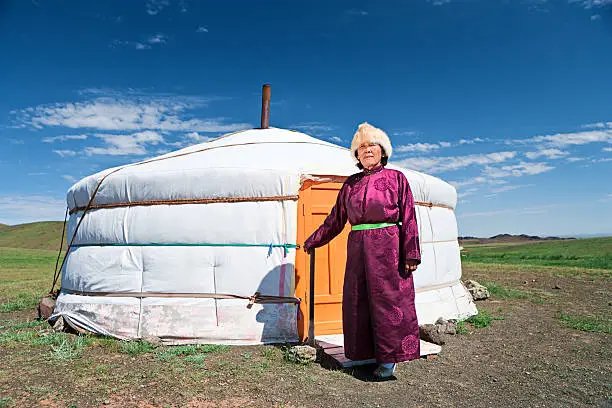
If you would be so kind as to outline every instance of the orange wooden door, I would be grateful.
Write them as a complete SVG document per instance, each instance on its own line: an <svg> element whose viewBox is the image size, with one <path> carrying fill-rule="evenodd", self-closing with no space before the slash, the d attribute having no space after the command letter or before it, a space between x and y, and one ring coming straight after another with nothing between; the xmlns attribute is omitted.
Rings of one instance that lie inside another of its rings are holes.
<svg viewBox="0 0 612 408"><path fill-rule="evenodd" d="M342 294L343 282L346 259L346 249L348 234L351 227L347 224L343 232L328 244L316 249L315 280L315 335L334 334L342 333ZM341 182L328 182L324 183L306 182L300 192L298 204L298 241L301 245L324 221L335 203L342 184ZM298 328L302 341L307 336L309 319L308 294L310 285L309 278L309 256L303 251L299 251L296 261L296 296L303 299L300 308L300 316L298 320Z"/></svg>

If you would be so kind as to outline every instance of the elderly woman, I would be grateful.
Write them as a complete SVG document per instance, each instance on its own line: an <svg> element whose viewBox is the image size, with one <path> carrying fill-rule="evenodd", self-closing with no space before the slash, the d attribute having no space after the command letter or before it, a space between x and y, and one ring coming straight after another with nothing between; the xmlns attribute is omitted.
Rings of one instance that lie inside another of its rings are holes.
<svg viewBox="0 0 612 408"><path fill-rule="evenodd" d="M420 263L420 247L412 193L408 181L402 172L385 168L392 151L390 140L382 130L365 123L359 126L351 145L351 153L362 171L349 177L344 183L331 212L324 222L303 244L306 251L325 245L340 233L348 219L353 228L348 237L347 259L343 290L343 318L344 348L346 357L352 360L363 360L375 358L379 365L373 374L376 378L385 378L393 376L397 362L420 358L419 328L415 308L413 279L412 274Z"/></svg>

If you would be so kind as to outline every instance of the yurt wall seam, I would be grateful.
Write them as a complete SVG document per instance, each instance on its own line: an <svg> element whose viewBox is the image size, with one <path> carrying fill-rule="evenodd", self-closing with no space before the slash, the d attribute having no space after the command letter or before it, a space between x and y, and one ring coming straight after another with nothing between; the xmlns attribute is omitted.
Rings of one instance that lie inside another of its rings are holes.
<svg viewBox="0 0 612 408"><path fill-rule="evenodd" d="M213 270L213 287L214 293L217 293L216 272L216 260L213 260L213 266L212 264ZM215 310L216 326L219 327L219 313L218 308L217 299L215 296L214 300Z"/></svg>
<svg viewBox="0 0 612 408"><path fill-rule="evenodd" d="M141 338L142 319L143 311L143 300L141 297L139 300L139 311L137 327L137 338ZM141 267L140 280L140 292L144 291L143 290L144 284L144 275L145 267L144 252L142 248L140 248ZM130 252L133 248L129 248Z"/></svg>
<svg viewBox="0 0 612 408"><path fill-rule="evenodd" d="M441 243L458 242L458 239L450 239L452 240L447 240L429 241L421 241L420 244L432 244Z"/></svg>
<svg viewBox="0 0 612 408"><path fill-rule="evenodd" d="M286 276L286 269L287 253L285 252L280 266L279 289L279 296L284 296L284 288ZM281 238L282 242L287 242L287 227L286 212L287 210L284 201L281 201L281 205L282 211L281 210L282 222L282 234ZM286 191L286 177L282 177L283 188L283 192ZM296 241L297 243L297 236Z"/></svg>
<svg viewBox="0 0 612 408"><path fill-rule="evenodd" d="M415 288L415 293L421 293L429 291L443 289L449 287L450 287L452 291L452 287L460 283L460 280L452 280L454 281L433 285L431 285L423 287Z"/></svg>
<svg viewBox="0 0 612 408"><path fill-rule="evenodd" d="M434 263L434 270L438 275L438 266L436 252L436 246L435 242L432 246ZM431 209L427 209L429 210L426 210L429 221L430 229L432 238L434 237L433 222L432 224L431 213Z"/></svg>

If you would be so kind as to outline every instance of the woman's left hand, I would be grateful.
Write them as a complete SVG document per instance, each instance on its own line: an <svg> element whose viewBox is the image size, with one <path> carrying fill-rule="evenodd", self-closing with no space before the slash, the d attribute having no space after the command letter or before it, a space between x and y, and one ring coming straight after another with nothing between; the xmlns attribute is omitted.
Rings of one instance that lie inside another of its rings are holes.
<svg viewBox="0 0 612 408"><path fill-rule="evenodd" d="M407 260L406 263L406 271L408 272L412 272L416 271L418 264L416 261L411 260Z"/></svg>

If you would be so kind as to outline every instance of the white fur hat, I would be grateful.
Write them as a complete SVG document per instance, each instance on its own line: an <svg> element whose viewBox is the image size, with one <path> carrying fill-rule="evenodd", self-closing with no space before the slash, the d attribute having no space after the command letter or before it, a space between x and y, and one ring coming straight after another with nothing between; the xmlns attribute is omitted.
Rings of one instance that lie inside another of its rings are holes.
<svg viewBox="0 0 612 408"><path fill-rule="evenodd" d="M392 154L392 148L390 140L384 131L371 125L366 122L360 124L352 140L351 147L351 153L354 160L358 161L356 153L360 145L365 142L375 143L381 146L384 151L383 154L388 158L390 158Z"/></svg>

